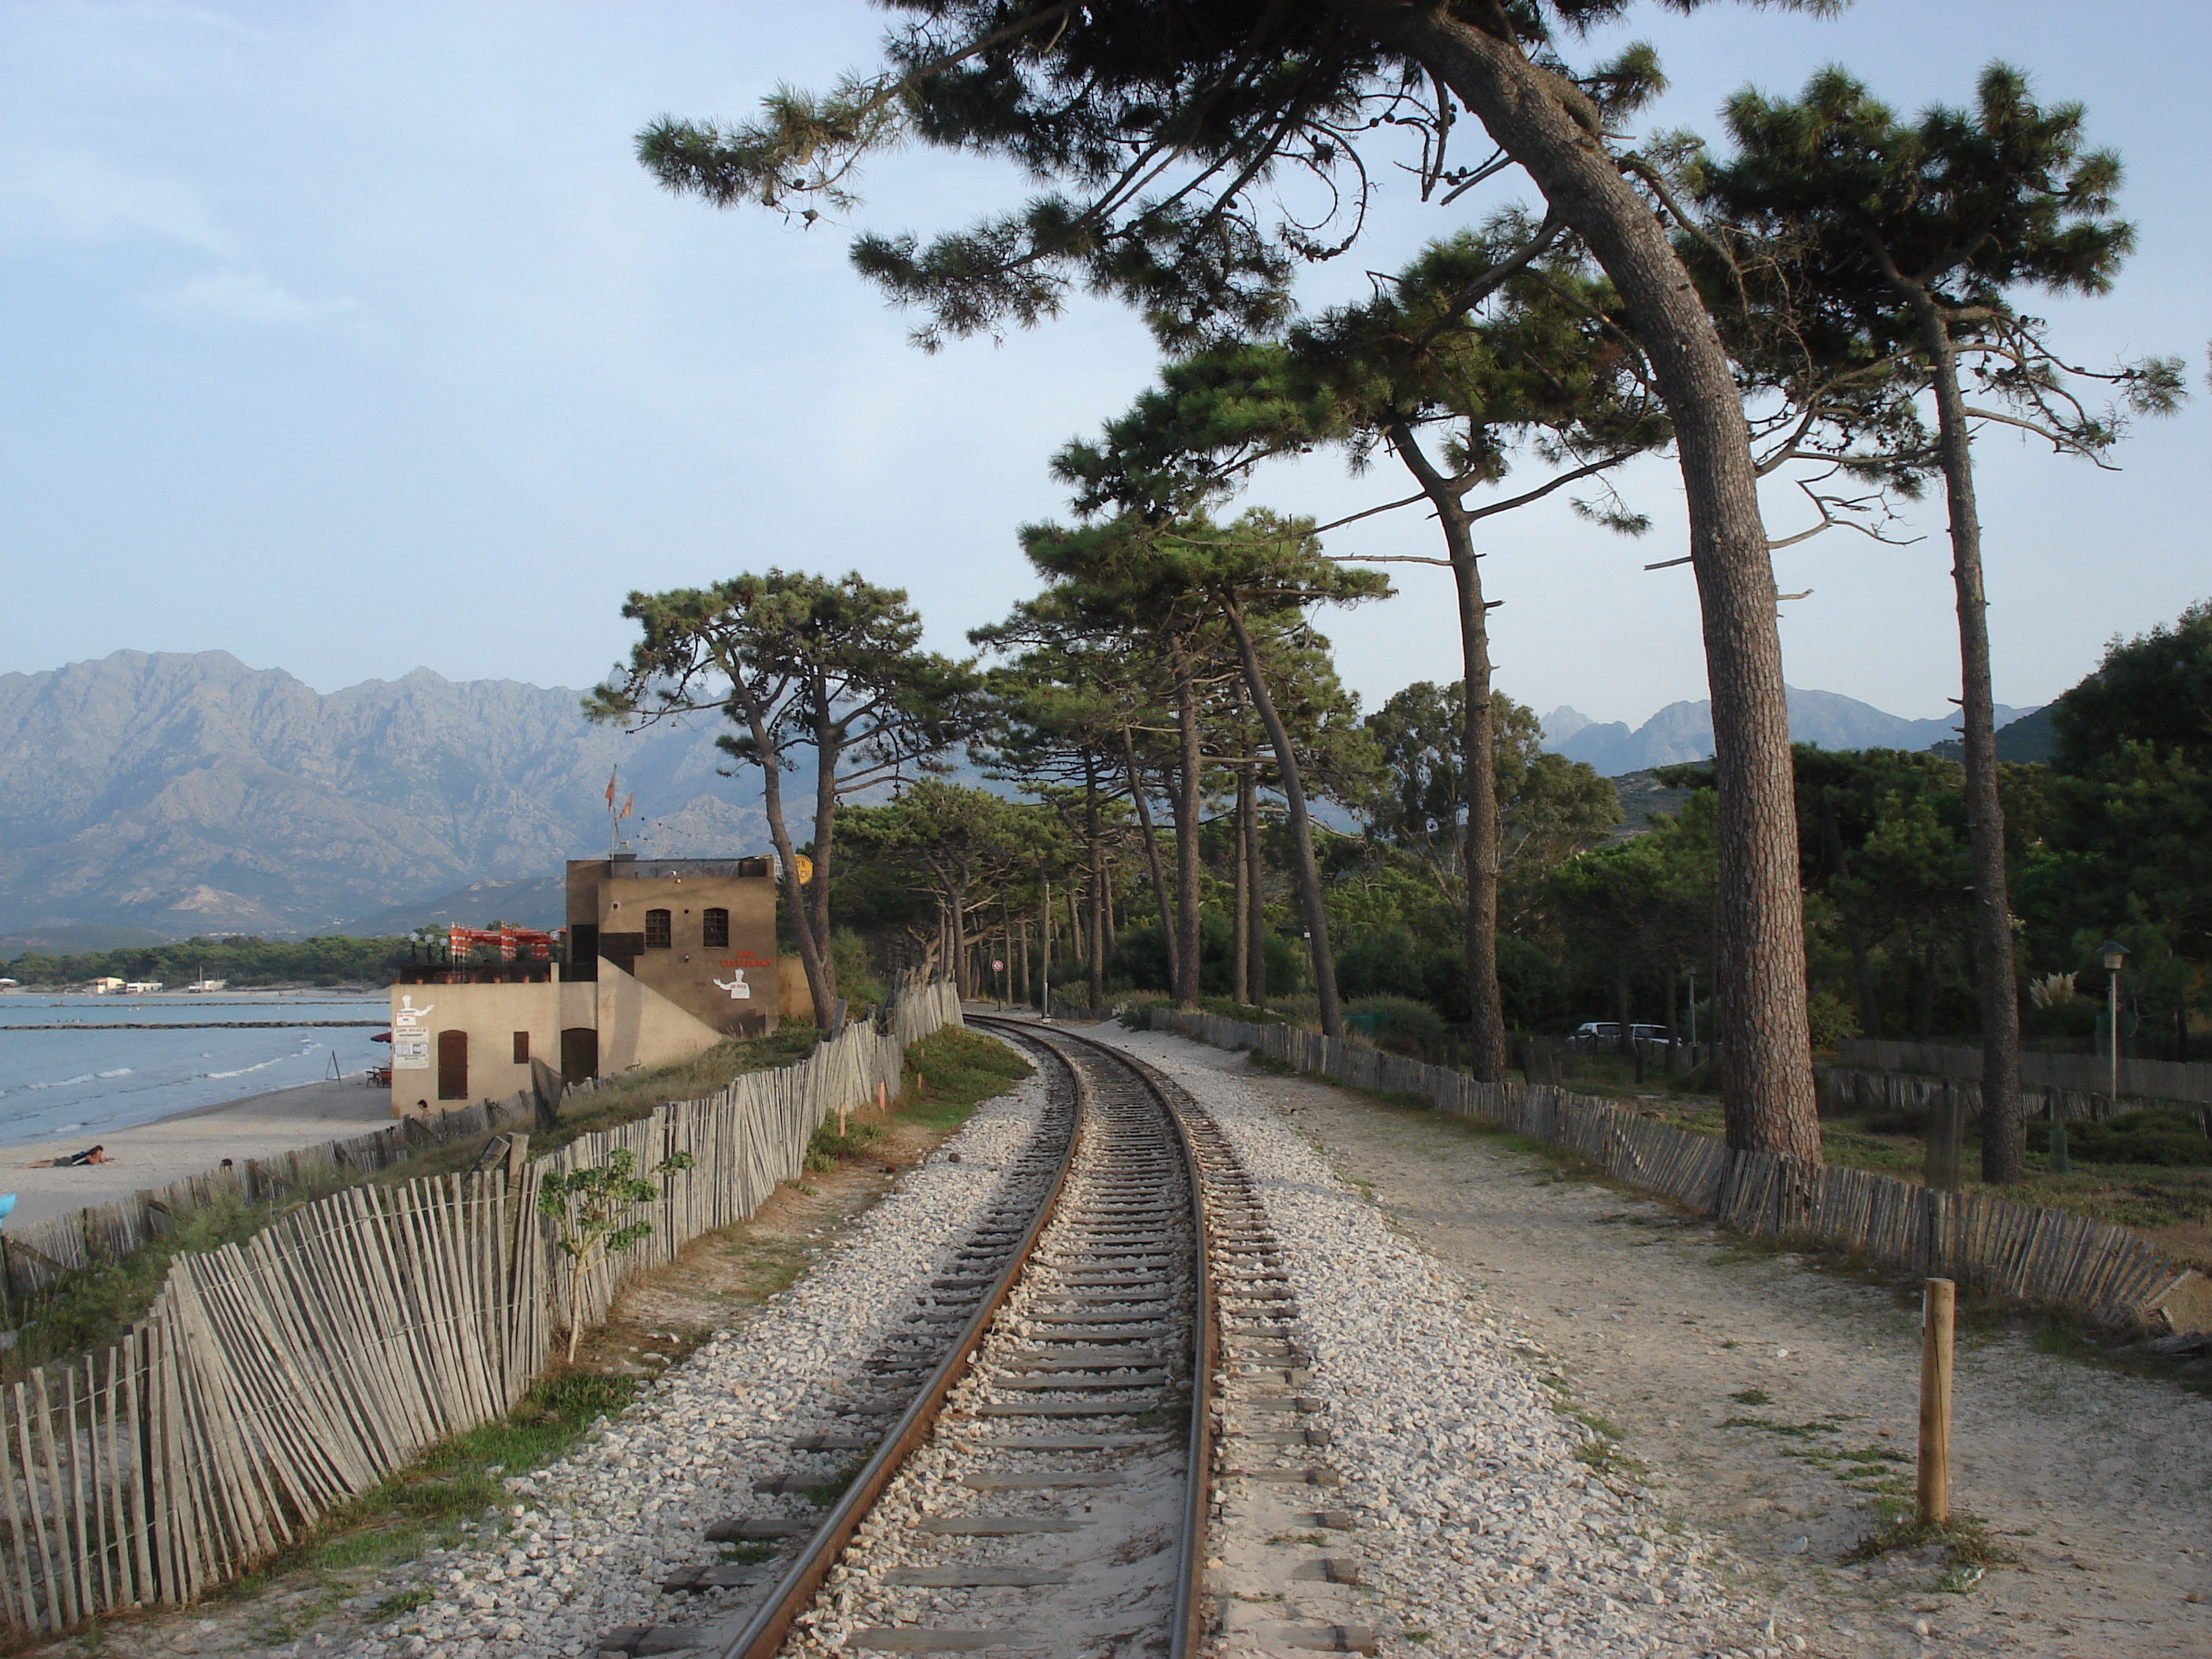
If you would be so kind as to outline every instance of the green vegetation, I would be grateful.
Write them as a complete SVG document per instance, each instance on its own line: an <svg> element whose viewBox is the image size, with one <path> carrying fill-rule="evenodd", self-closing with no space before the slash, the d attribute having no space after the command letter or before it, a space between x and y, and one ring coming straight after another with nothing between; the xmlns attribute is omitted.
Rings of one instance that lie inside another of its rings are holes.
<svg viewBox="0 0 2212 1659"><path fill-rule="evenodd" d="M304 1538L219 1593L231 1599L252 1599L276 1578L303 1571L375 1568L411 1559L428 1547L456 1542L493 1507L507 1500L501 1479L538 1468L566 1454L595 1423L623 1409L635 1395L637 1379L571 1370L556 1374L533 1385L511 1413L439 1443L365 1493L325 1515ZM387 1619L419 1604L427 1593L411 1592L393 1598L369 1617Z"/></svg>
<svg viewBox="0 0 2212 1659"><path fill-rule="evenodd" d="M1006 1044L963 1027L945 1027L907 1051L902 1081L905 1096L902 1113L932 1130L950 1131L963 1123L981 1102L1001 1093L1034 1071L1032 1064Z"/></svg>
<svg viewBox="0 0 2212 1659"><path fill-rule="evenodd" d="M1889 1553L1941 1547L1951 1565L1948 1583L1939 1583L1937 1588L1958 1591L1969 1588L1989 1566L2016 1563L2017 1558L1997 1543L1982 1518L1963 1511L1954 1511L1948 1521L1926 1523L1907 1516L1893 1521L1856 1544L1841 1558L1847 1564L1866 1562Z"/></svg>
<svg viewBox="0 0 2212 1659"><path fill-rule="evenodd" d="M696 1160L689 1151L673 1152L642 1175L635 1152L618 1146L599 1164L546 1173L539 1181L537 1212L555 1224L557 1247L568 1261L571 1310L567 1358L574 1365L582 1322L575 1314L575 1287L584 1273L610 1256L623 1255L653 1231L651 1221L640 1217L625 1222L622 1218L632 1206L650 1202L661 1196L662 1184L652 1177L666 1177L693 1169Z"/></svg>
<svg viewBox="0 0 2212 1659"><path fill-rule="evenodd" d="M387 983L394 969L410 959L410 941L404 938L359 939L333 936L294 940L271 940L253 937L196 938L165 944L54 955L32 951L0 963L0 975L35 988L58 988L106 977L160 981L173 990L204 978L224 980L234 989L295 985L329 986Z"/></svg>

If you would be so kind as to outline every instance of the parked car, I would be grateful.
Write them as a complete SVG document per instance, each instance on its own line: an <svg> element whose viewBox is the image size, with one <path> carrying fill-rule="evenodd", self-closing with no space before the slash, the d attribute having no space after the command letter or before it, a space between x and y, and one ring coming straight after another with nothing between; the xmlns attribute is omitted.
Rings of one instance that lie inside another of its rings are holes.
<svg viewBox="0 0 2212 1659"><path fill-rule="evenodd" d="M1615 1052L1619 1049L1621 1030L1620 1024L1613 1021L1583 1022L1568 1039L1568 1046L1587 1052ZM1630 1030L1634 1040L1665 1042L1670 1039L1669 1028L1663 1024L1632 1022Z"/></svg>

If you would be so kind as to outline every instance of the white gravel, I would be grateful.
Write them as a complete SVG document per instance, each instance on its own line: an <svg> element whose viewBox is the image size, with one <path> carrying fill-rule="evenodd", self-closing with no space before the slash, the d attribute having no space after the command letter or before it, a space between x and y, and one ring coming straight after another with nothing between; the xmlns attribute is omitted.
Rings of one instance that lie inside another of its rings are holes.
<svg viewBox="0 0 2212 1659"><path fill-rule="evenodd" d="M800 1281L773 1298L739 1329L719 1333L564 1461L505 1483L514 1499L497 1533L476 1547L434 1553L393 1579L389 1592L421 1586L436 1593L428 1606L368 1631L349 1650L364 1659L485 1659L591 1653L601 1632L621 1625L736 1626L762 1589L666 1594L656 1583L674 1567L716 1560L703 1529L728 1515L806 1512L803 1499L753 1495L754 1480L795 1471L831 1477L857 1454L793 1452L790 1443L811 1433L866 1431L832 1411L837 1400L892 1389L860 1374L860 1362L914 1311L914 1301L1001 1191L1007 1167L1035 1131L1046 1095L1036 1077L979 1108L965 1126L857 1222L853 1231Z"/></svg>
<svg viewBox="0 0 2212 1659"><path fill-rule="evenodd" d="M1314 1358L1310 1392L1324 1402L1333 1438L1327 1459L1345 1478L1329 1503L1354 1511L1363 1580L1375 1587L1371 1616L1386 1654L1742 1655L1773 1659L1804 1647L1725 1593L1715 1577L1718 1546L1670 1529L1633 1476L1602 1474L1583 1457L1600 1457L1604 1441L1562 1410L1542 1352L1468 1285L1449 1279L1392 1231L1375 1207L1335 1176L1300 1134L1240 1079L1197 1059L1181 1038L1101 1027L1094 1033L1144 1056L1176 1078L1213 1115L1251 1176L1282 1243Z"/></svg>

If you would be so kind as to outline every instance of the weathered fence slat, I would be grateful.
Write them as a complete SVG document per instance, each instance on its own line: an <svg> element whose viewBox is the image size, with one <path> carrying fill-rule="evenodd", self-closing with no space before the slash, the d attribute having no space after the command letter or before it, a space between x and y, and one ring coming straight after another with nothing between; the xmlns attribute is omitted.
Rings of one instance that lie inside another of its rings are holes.
<svg viewBox="0 0 2212 1659"><path fill-rule="evenodd" d="M1287 1027L1152 1008L1150 1024L1223 1048L1249 1048L1295 1067L1360 1087L1425 1096L1440 1111L1474 1117L1578 1152L1610 1175L1749 1234L1838 1249L1893 1267L1954 1279L2011 1298L2077 1310L2113 1324L2126 1322L2171 1289L2178 1271L2135 1234L2108 1224L1981 1194L1966 1197L1870 1172L1827 1166L1814 1169L1761 1153L1732 1151L1721 1142L1547 1084L1474 1084L1458 1073ZM1831 1103L1923 1110L1943 1098L1942 1079L1831 1067L1824 1083ZM2112 1103L2052 1088L2039 1109L2075 1118L2111 1112ZM1890 1067L1910 1045L1857 1043L1845 1057ZM1978 1085L1949 1085L1977 1112ZM2185 1068L2212 1080L2212 1066Z"/></svg>
<svg viewBox="0 0 2212 1659"><path fill-rule="evenodd" d="M915 981L872 1021L854 1024L797 1066L739 1078L709 1098L669 1106L519 1167L385 1186L347 1186L273 1221L244 1244L177 1259L145 1319L108 1350L39 1370L0 1391L0 1514L10 1559L0 1571L0 1621L14 1632L52 1632L122 1606L196 1600L434 1442L507 1411L543 1370L560 1316L601 1318L631 1278L672 1261L696 1237L751 1215L780 1182L802 1174L809 1140L830 1110L874 1104L878 1084L896 1094L905 1048L961 1016L950 984ZM168 1234L196 1207L242 1197L258 1204L305 1192L341 1171L381 1170L426 1145L496 1128L503 1115L471 1106L422 1128L401 1127L207 1176L12 1232L0 1268L10 1295L34 1293L58 1275ZM642 1247L574 1280L556 1267L551 1229L534 1208L544 1174L599 1164L620 1146L649 1167L683 1150L696 1165L632 1212L653 1226Z"/></svg>

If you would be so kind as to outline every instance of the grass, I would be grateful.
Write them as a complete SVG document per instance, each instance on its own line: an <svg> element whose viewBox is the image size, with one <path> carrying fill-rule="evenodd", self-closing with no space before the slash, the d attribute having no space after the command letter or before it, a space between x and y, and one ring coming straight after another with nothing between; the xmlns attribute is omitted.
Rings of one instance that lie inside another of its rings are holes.
<svg viewBox="0 0 2212 1659"><path fill-rule="evenodd" d="M2014 1564L2017 1559L1996 1541L1984 1520L1966 1511L1954 1511L1948 1521L1925 1523L1916 1518L1902 1518L1880 1528L1849 1550L1841 1559L1847 1564L1864 1563L1893 1552L1940 1547L1945 1550L1952 1569L1944 1576L1955 1581L1948 1585L1939 1578L1936 1588L1963 1593L1990 1566Z"/></svg>
<svg viewBox="0 0 2212 1659"><path fill-rule="evenodd" d="M903 1097L897 1112L907 1120L933 1131L949 1132L963 1123L981 1102L1003 1092L1034 1071L1030 1062L1003 1042L963 1027L947 1026L908 1049L902 1081Z"/></svg>
<svg viewBox="0 0 2212 1659"><path fill-rule="evenodd" d="M541 1468L566 1454L599 1419L620 1413L635 1396L640 1379L578 1370L559 1373L534 1384L511 1413L441 1442L357 1498L330 1512L301 1540L255 1571L216 1592L228 1600L252 1599L279 1577L306 1571L373 1570L411 1559L428 1547L452 1541L507 1498L501 1479ZM433 1598L420 1589L396 1595L368 1618L392 1618Z"/></svg>

